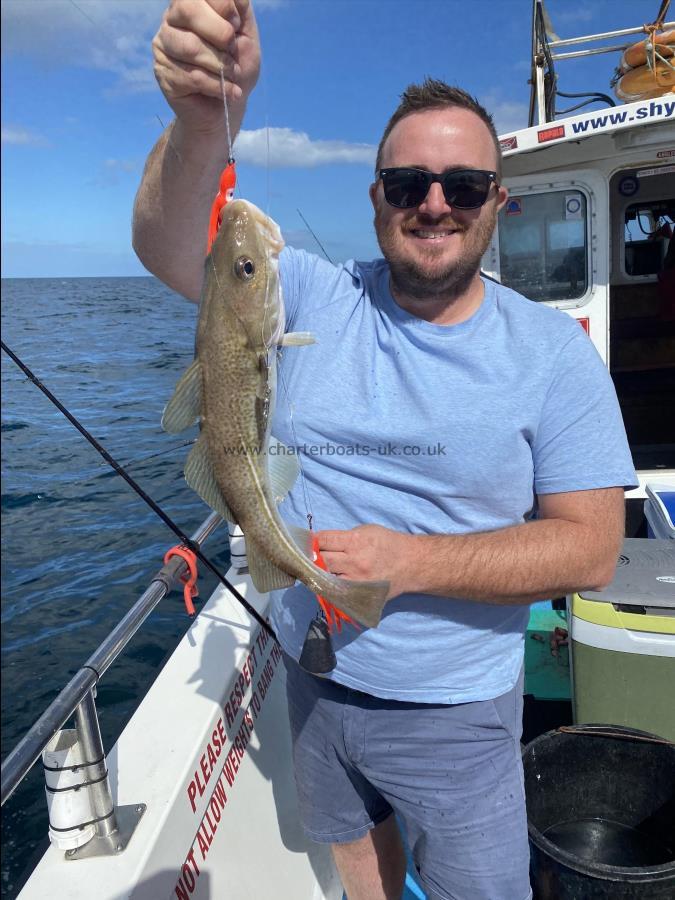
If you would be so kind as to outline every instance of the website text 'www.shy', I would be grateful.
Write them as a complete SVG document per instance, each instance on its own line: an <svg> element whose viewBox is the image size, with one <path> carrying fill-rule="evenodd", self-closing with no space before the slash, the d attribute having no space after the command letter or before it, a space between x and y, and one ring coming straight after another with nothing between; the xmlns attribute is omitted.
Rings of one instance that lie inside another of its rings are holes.
<svg viewBox="0 0 675 900"><path fill-rule="evenodd" d="M671 117L675 111L675 101L653 101L647 106L641 106L636 109L634 115L629 116L627 110L621 110L593 117L587 120L572 123L573 134L578 134L605 127L609 124L616 125L622 124L627 121L631 121L660 116L665 112L666 117Z"/></svg>

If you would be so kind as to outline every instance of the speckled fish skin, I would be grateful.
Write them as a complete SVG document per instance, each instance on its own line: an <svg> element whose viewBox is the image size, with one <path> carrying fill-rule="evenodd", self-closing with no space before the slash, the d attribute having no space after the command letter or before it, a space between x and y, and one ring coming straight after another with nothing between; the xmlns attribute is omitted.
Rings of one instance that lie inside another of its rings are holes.
<svg viewBox="0 0 675 900"><path fill-rule="evenodd" d="M278 256L284 244L278 226L252 204L239 199L225 206L222 224L207 261L195 350L202 372L202 428L214 474L223 497L247 537L247 545L254 542L267 560L365 625L373 627L379 623L388 588L387 582L351 582L321 570L300 550L278 514L268 476L268 448L276 391L276 353L286 325L278 273Z"/></svg>

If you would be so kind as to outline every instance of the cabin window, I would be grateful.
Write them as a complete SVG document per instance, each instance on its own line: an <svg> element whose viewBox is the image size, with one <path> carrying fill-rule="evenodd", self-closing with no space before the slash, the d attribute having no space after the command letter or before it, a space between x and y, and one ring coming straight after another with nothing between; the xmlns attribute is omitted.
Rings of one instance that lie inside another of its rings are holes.
<svg viewBox="0 0 675 900"><path fill-rule="evenodd" d="M585 195L576 189L510 197L499 215L499 237L500 271L502 283L535 301L573 300L582 297L588 289L587 232L587 207Z"/></svg>
<svg viewBox="0 0 675 900"><path fill-rule="evenodd" d="M672 232L672 222L675 215L675 198L665 200L654 200L628 206L625 211L624 244L625 248L624 263L626 275L634 277L656 275L663 269Z"/></svg>

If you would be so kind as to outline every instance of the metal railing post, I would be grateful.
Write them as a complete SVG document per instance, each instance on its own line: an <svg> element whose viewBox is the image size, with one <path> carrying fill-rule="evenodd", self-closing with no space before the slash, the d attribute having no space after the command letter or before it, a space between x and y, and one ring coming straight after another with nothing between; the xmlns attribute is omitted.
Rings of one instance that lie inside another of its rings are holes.
<svg viewBox="0 0 675 900"><path fill-rule="evenodd" d="M98 837L110 837L119 830L108 776L106 760L101 735L93 691L89 691L77 707L75 713L77 732L84 760L90 763L87 768L88 789L93 815L97 820L96 831Z"/></svg>
<svg viewBox="0 0 675 900"><path fill-rule="evenodd" d="M66 850L65 857L69 860L118 854L125 849L147 807L143 802L114 806L94 697L96 684L120 654L160 601L171 588L178 576L187 571L187 564L182 558L173 557L157 574L145 592L78 671L2 763L1 804L5 803L53 738L71 716L75 716L78 742L85 763L82 767L86 772L86 790L90 801L91 817L95 820L96 832L87 842ZM222 517L212 512L201 524L189 540L199 547L219 525Z"/></svg>
<svg viewBox="0 0 675 900"><path fill-rule="evenodd" d="M126 646L157 605L171 588L178 575L187 572L187 565L183 559L174 556L157 574L146 591L78 671L35 723L2 762L1 805L5 804L55 734L60 730ZM221 516L212 512L191 537L191 541L199 545L205 541L221 522Z"/></svg>

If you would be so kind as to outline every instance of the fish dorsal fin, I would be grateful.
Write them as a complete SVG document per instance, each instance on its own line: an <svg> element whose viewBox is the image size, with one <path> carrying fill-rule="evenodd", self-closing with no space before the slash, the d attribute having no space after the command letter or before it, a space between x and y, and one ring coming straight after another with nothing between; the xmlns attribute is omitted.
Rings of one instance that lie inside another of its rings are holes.
<svg viewBox="0 0 675 900"><path fill-rule="evenodd" d="M184 472L187 483L208 505L225 519L236 524L236 518L224 499L215 477L208 451L206 438L203 433L198 439L189 454L186 463Z"/></svg>
<svg viewBox="0 0 675 900"><path fill-rule="evenodd" d="M290 587L294 584L296 579L267 559L258 546L252 539L246 537L246 554L250 576L254 585L259 592L263 593L273 590Z"/></svg>
<svg viewBox="0 0 675 900"><path fill-rule="evenodd" d="M274 437L270 437L267 456L268 460L267 468L270 487L275 503L280 503L286 496L298 477L300 467L297 455Z"/></svg>
<svg viewBox="0 0 675 900"><path fill-rule="evenodd" d="M196 358L180 379L171 398L164 411L161 423L164 430L170 433L177 433L190 427L199 417L201 413L202 379L201 366Z"/></svg>
<svg viewBox="0 0 675 900"><path fill-rule="evenodd" d="M283 334L279 342L279 346L304 346L314 344L316 343L316 337L310 332L291 332Z"/></svg>

